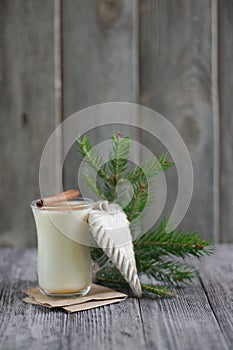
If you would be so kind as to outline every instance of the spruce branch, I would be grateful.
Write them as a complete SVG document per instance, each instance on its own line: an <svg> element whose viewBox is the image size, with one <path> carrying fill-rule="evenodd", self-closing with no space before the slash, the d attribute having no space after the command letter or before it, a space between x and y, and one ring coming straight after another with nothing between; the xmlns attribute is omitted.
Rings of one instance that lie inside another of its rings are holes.
<svg viewBox="0 0 233 350"><path fill-rule="evenodd" d="M114 196L115 194L114 187L115 186L107 182L105 182L102 186L102 192L106 200L110 201L108 202L113 202L115 198Z"/></svg>
<svg viewBox="0 0 233 350"><path fill-rule="evenodd" d="M133 194L130 202L124 209L125 212L129 221L131 222L136 219L137 219L140 214L140 220L142 217L142 213L145 213L146 211L154 201L154 194L152 191L152 189L148 190L148 184L146 183L134 183L132 184L131 184L133 188ZM135 225L136 221L134 221L133 225ZM131 228L133 227L131 224Z"/></svg>
<svg viewBox="0 0 233 350"><path fill-rule="evenodd" d="M142 166L137 166L129 171L128 174L126 174L125 178L130 181L133 182L138 182L139 180L144 182L148 180L146 179L154 177L160 173L160 172L168 170L174 163L168 160L167 157L167 153L162 154L158 160L156 157L146 161Z"/></svg>
<svg viewBox="0 0 233 350"><path fill-rule="evenodd" d="M148 262L146 259L142 260L141 257L139 260L137 256L136 257L138 271L143 272L149 277L154 277L157 281L161 281L167 284L178 286L184 286L190 283L193 279L198 277L199 275L198 271L192 267L186 264L175 261L168 260L164 260L160 258L154 259Z"/></svg>
<svg viewBox="0 0 233 350"><path fill-rule="evenodd" d="M128 172L125 177L126 180L130 181L134 189L134 194L132 199L128 206L124 209L127 215L129 221L133 220L145 209L150 206L153 202L153 195L152 188L150 188L150 193L148 190L148 179L154 177L159 174L159 173L168 169L174 164L167 159L167 153L163 153L159 159L155 158L148 160L141 166L137 166Z"/></svg>
<svg viewBox="0 0 233 350"><path fill-rule="evenodd" d="M94 173L93 169L88 166L86 166L82 169L82 173L81 176L84 181L86 184L99 199L105 200L106 198L102 192L101 191L101 186L99 182L96 178L95 171Z"/></svg>
<svg viewBox="0 0 233 350"><path fill-rule="evenodd" d="M95 170L98 175L102 178L110 183L113 181L107 173L106 165L104 163L101 157L96 150L94 150L92 145L87 135L85 135L82 140L81 137L77 137L76 142L79 147L79 151L82 156L88 165Z"/></svg>
<svg viewBox="0 0 233 350"><path fill-rule="evenodd" d="M112 174L113 186L113 198L116 199L117 192L116 191L117 185L119 180L121 179L122 175L126 169L129 157L130 143L129 137L122 138L120 132L117 132L116 135L112 135L111 140L112 138L112 148L110 149L109 156L108 168L111 174Z"/></svg>
<svg viewBox="0 0 233 350"><path fill-rule="evenodd" d="M147 199L147 195L145 192L145 184L143 183L141 183L139 187L138 185L136 189L135 187L135 193L133 198L129 206L129 208L125 208L126 214L128 211L128 215L127 216L129 221L132 221L136 215L137 217L140 212L142 207L144 207L145 204Z"/></svg>
<svg viewBox="0 0 233 350"><path fill-rule="evenodd" d="M184 258L189 255L199 257L212 254L213 248L210 243L203 238L199 236L197 232L189 233L191 232L182 233L181 230L173 230L170 232L166 231L168 224L167 220L162 220L160 224L156 230L148 232L137 239L134 243L135 250L139 254L145 252L148 257L165 255L171 254L177 256Z"/></svg>
<svg viewBox="0 0 233 350"><path fill-rule="evenodd" d="M174 164L167 159L167 153L162 154L159 159L155 158L148 160L141 166L136 166L127 172L130 145L130 141L128 137L122 138L119 132L112 136L112 144L109 154L109 161L105 164L99 154L93 148L91 143L86 135L82 139L78 136L77 143L79 147L79 151L87 164L83 169L83 178L87 185L101 199L105 199L111 202L118 200L117 191L122 187L121 193L124 187L123 184L128 181L131 185L127 193L130 202L124 209L132 228L135 222L141 218L141 213L151 205L153 194L149 185L149 179L154 177L161 172L170 168ZM180 230L168 230L168 221L163 219L156 229L152 230L143 234L133 242L134 244L135 258L139 274L145 274L166 285L163 286L157 285L152 283L146 284L142 284L142 290L146 293L154 294L165 297L171 297L175 294L167 289L167 285L174 286L183 286L191 282L194 278L198 277L198 271L184 262L180 262L171 258L178 257L184 258L190 255L200 258L203 256L212 254L213 248L210 243L203 238L196 232L183 232ZM106 285L127 287L128 283L110 261L106 267L106 263L109 259L100 248L92 248L91 253L93 260L98 262L101 268L96 274L97 281Z"/></svg>
<svg viewBox="0 0 233 350"><path fill-rule="evenodd" d="M114 266L112 266L111 269L109 267L105 268L99 272L97 272L96 277L97 282L111 287L112 286L116 287L125 288L129 286L127 281L125 281L121 274L118 272ZM141 284L142 290L143 292L148 293L156 294L156 295L169 298L177 296L176 295L176 294L169 291L167 286L161 286L150 283L148 284Z"/></svg>
<svg viewBox="0 0 233 350"><path fill-rule="evenodd" d="M147 284L142 284L142 290L145 292L152 293L150 294L155 294L162 297L171 298L176 297L176 294L170 291L169 291L167 286L158 286L151 283Z"/></svg>
<svg viewBox="0 0 233 350"><path fill-rule="evenodd" d="M129 137L125 137L123 138L122 139L120 131L119 133L118 131L116 135L112 135L111 140L112 138L112 148L110 149L109 156L109 169L112 173L115 178L116 181L119 180L122 175L122 173L126 170L129 156L130 146L130 141Z"/></svg>

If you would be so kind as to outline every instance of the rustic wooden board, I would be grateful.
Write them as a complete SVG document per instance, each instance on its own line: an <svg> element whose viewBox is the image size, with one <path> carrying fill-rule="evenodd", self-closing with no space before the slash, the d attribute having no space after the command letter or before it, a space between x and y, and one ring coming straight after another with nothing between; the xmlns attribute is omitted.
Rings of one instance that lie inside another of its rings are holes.
<svg viewBox="0 0 233 350"><path fill-rule="evenodd" d="M177 349L211 349L215 350L232 348L233 342L232 331L233 325L232 290L233 283L232 270L233 246L218 246L215 255L197 264L201 269L201 281L197 281L193 286L177 290L178 296L174 299L152 299L145 297L139 301L135 298L131 298L119 303L69 315L58 309L51 310L22 302L23 295L21 291L36 284L36 249L20 250L0 249L0 349L7 349L50 349L72 348L87 349L93 348L98 349L108 348L113 349L142 349L147 348L172 350Z"/></svg>
<svg viewBox="0 0 233 350"><path fill-rule="evenodd" d="M221 133L221 189L221 236L220 238L222 242L233 242L233 219L232 215L233 205L233 194L231 190L233 185L233 137L232 139L233 131L233 104L232 100L233 78L232 64L233 60L233 24L232 20L233 12L233 2L228 0L219 1L219 70L220 92Z"/></svg>
<svg viewBox="0 0 233 350"><path fill-rule="evenodd" d="M222 329L215 317L212 308L200 282L196 282L194 286L188 287L177 291L177 298L170 300L160 299L152 308L152 302L148 299L140 299L141 313L145 339L148 347L153 345L156 349L177 349L181 350L192 349L228 349L228 345L222 333Z"/></svg>
<svg viewBox="0 0 233 350"><path fill-rule="evenodd" d="M40 157L46 142L54 126L53 113L54 109L53 100L54 69L53 42L53 1L43 1L43 3L33 0L5 1L0 2L0 53L0 103L1 107L0 128L0 146L1 150L0 161L0 196L1 200L0 245L19 246L26 246L35 244L35 233L32 234L33 220L29 205L31 201L39 196L39 179L38 174Z"/></svg>
<svg viewBox="0 0 233 350"><path fill-rule="evenodd" d="M212 1L208 0L201 1L181 0L172 1L160 0L151 1L147 0L140 0L140 98L141 104L151 107L166 117L178 130L184 139L189 150L193 162L194 174L194 192L191 204L182 226L191 230L200 230L206 238L213 239L213 232L219 228L214 226L213 203L213 166L214 162L213 153L212 85L212 58L211 54L212 32L211 28L212 22ZM174 199L176 195L176 174L175 169L168 178L168 190L171 195L168 199L168 205L174 204ZM143 139L150 148L153 143L153 138L146 134ZM155 147L154 151L157 155L159 148Z"/></svg>
<svg viewBox="0 0 233 350"><path fill-rule="evenodd" d="M202 265L198 264L201 271L201 281L216 319L217 320L227 342L232 348L233 340L233 293L232 295L233 287L233 260L232 258L233 246L225 244L223 246L217 247L214 255L210 258L205 258Z"/></svg>
<svg viewBox="0 0 233 350"><path fill-rule="evenodd" d="M0 308L2 317L0 321L0 345L1 349L38 349L59 349L63 348L70 349L76 348L83 349L88 349L93 348L102 350L104 345L108 348L116 349L120 347L124 347L128 349L140 349L144 347L144 342L138 302L136 298L132 298L124 302L106 307L98 308L69 315L62 311L56 310L50 310L40 307L36 307L22 302L23 293L20 292L36 283L36 250L20 251L11 251L6 249L0 251L0 259L1 277L0 290L1 299Z"/></svg>
<svg viewBox="0 0 233 350"><path fill-rule="evenodd" d="M63 102L64 118L84 108L101 103L119 101L138 102L138 7L137 0L102 0L94 2L90 0L64 0L62 10L63 33ZM77 186L77 178L75 169L78 168L79 161L77 157L77 148L73 147L67 157L64 166L64 181L66 187ZM111 134L120 128L115 125L107 125L93 130L88 133L94 145L110 138ZM123 127L123 135L129 135L135 138L139 134L132 128ZM114 123L113 119L109 116L109 123ZM95 115L98 119L101 123L101 116ZM93 128L95 128L95 120L93 120Z"/></svg>

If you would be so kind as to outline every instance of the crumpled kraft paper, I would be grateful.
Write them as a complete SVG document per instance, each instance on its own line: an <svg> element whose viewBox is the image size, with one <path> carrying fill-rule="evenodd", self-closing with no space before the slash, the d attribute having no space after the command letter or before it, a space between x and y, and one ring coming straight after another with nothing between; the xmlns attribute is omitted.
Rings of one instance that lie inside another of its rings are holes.
<svg viewBox="0 0 233 350"><path fill-rule="evenodd" d="M69 298L56 297L56 298L49 297L43 294L38 287L36 288L30 288L23 292L28 296L22 300L27 303L43 306L50 308L59 307L69 313L90 309L119 302L126 299L128 295L103 286L92 284L91 290L89 292L86 296L73 297Z"/></svg>

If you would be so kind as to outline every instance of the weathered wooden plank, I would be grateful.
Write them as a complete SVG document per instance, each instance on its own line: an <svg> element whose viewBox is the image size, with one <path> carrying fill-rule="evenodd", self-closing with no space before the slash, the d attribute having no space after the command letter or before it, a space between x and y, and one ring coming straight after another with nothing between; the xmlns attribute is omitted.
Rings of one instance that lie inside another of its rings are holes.
<svg viewBox="0 0 233 350"><path fill-rule="evenodd" d="M0 103L1 107L0 130L0 196L1 200L0 245L21 246L27 246L35 243L35 234L32 234L33 221L29 206L30 201L39 196L39 181L38 174L40 157L46 142L54 126L53 112L54 108L54 101L53 96L54 84L53 27L53 20L54 14L53 1L47 1L39 2L35 0L28 0L10 1L6 0L0 2L0 53Z"/></svg>
<svg viewBox="0 0 233 350"><path fill-rule="evenodd" d="M206 238L213 239L213 198L213 130L212 107L212 69L211 46L212 39L211 20L212 13L211 8L212 4L210 0L199 1L185 0L168 1L160 0L140 0L140 81L141 103L154 109L166 117L178 130L184 139L189 150L193 162L194 174L194 192L191 204L182 226L191 230L200 230ZM169 204L173 204L177 189L176 185L176 176L175 171L168 177ZM144 135L143 140L149 148L153 147L153 139L148 135ZM153 151L157 154L159 149L155 144Z"/></svg>
<svg viewBox="0 0 233 350"><path fill-rule="evenodd" d="M18 251L6 249L0 251L0 293L1 297L0 308L0 345L1 349L31 349L40 350L52 348L53 349L72 349L76 348L83 349L88 349L93 348L101 350L105 347L111 349L118 349L122 347L129 349L141 349L145 347L138 303L137 299L131 298L124 302L117 304L68 315L64 311L52 310L23 303L22 300L23 294L21 291L36 284L36 250Z"/></svg>
<svg viewBox="0 0 233 350"><path fill-rule="evenodd" d="M233 245L226 245L217 246L213 257L205 258L203 262L199 267L201 272L201 280L205 291L212 309L220 327L231 349L232 348L233 342L233 304L232 300L233 280L233 261L232 257L233 253Z"/></svg>
<svg viewBox="0 0 233 350"><path fill-rule="evenodd" d="M64 96L63 101L64 117L66 118L79 110L96 104L115 101L138 102L138 96L138 17L138 7L137 0L101 0L94 3L90 0L63 0L63 7L63 77L63 88ZM64 179L66 187L77 186L76 170L79 164L76 147L73 147L67 157L64 166ZM112 133L118 130L119 126L107 125L95 129L95 120L93 120L93 130L88 133L94 144L109 139ZM132 128L123 126L123 135L129 135L135 138L139 133ZM109 116L109 123L114 123L113 119ZM96 115L96 119L101 120L101 116Z"/></svg>
<svg viewBox="0 0 233 350"><path fill-rule="evenodd" d="M152 302L150 299L141 299L140 302L142 319L147 347L160 350L167 349L176 349L183 350L190 349L194 350L205 349L205 350L212 349L230 349L222 333L222 329L220 328L200 282L184 289L176 290L178 296L174 299L168 300L163 299Z"/></svg>
<svg viewBox="0 0 233 350"><path fill-rule="evenodd" d="M197 264L201 269L201 284L198 280L193 286L178 290L178 298L170 300L142 298L139 303L136 298L129 298L121 303L69 315L56 309L50 310L44 308L22 303L22 290L36 284L36 249L22 250L0 249L0 345L1 349L46 349L50 348L57 349L63 348L72 349L76 347L83 349L94 347L98 349L108 348L117 349L124 347L128 349L139 349L143 348L164 349L231 349L233 343L232 330L233 326L231 294L233 280L231 268L232 256L232 246L217 247L214 257L205 259L201 264Z"/></svg>
<svg viewBox="0 0 233 350"><path fill-rule="evenodd" d="M233 63L233 24L232 20L233 16L233 3L229 0L221 0L219 3L219 61L220 101L221 127L221 236L220 238L222 242L233 242L233 219L232 215L233 205L233 195L231 190L233 185L233 140L232 136L233 132L233 104L232 100L233 78L232 61Z"/></svg>
<svg viewBox="0 0 233 350"><path fill-rule="evenodd" d="M83 108L99 103L114 101L127 101L136 102L138 91L137 52L137 1L105 0L98 1L94 6L92 0L83 0L79 1L69 0L63 0L63 75L64 97L64 115L66 117Z"/></svg>

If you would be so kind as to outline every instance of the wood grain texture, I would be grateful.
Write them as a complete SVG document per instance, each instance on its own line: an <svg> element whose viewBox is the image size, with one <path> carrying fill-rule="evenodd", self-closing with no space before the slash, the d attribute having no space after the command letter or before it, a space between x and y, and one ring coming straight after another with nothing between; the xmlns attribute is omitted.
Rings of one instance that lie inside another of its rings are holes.
<svg viewBox="0 0 233 350"><path fill-rule="evenodd" d="M23 303L21 299L25 296L21 291L36 285L36 249L21 250L11 249L0 249L0 348L4 350L31 349L72 349L76 348L83 350L94 348L98 350L107 349L117 350L124 348L128 350L135 349L182 350L207 349L220 350L231 349L233 344L232 330L233 326L232 291L233 283L232 270L233 246L219 246L212 258L205 258L202 264L197 263L201 270L201 281L196 281L194 285L176 291L179 295L174 299L152 299L145 297L139 300L131 297L120 303L72 314L68 314L58 309L51 310L38 306Z"/></svg>
<svg viewBox="0 0 233 350"><path fill-rule="evenodd" d="M127 102L138 102L138 5L137 0L99 0L94 2L90 0L63 0L63 94L64 118L84 108L101 103L118 101ZM64 166L64 180L66 188L78 185L73 178L77 176L74 170L78 168L77 148L73 147L67 157ZM95 129L95 120L93 120L93 130L88 133L94 145L100 142L110 138L111 134L119 129L119 126L107 125ZM137 138L138 134L133 128L125 127L122 131L125 137L128 133L132 138ZM114 123L114 119L109 114L109 123ZM96 119L101 121L101 116L96 115Z"/></svg>
<svg viewBox="0 0 233 350"><path fill-rule="evenodd" d="M232 190L233 186L233 137L232 139L233 131L233 102L232 98L233 82L233 24L232 20L233 16L233 2L229 0L221 0L219 3L219 68L220 94L220 103L221 123L221 127L220 131L221 135L221 144L220 155L221 162L220 166L221 170L221 236L220 238L222 242L233 242L233 218L232 214L233 208L233 194Z"/></svg>
<svg viewBox="0 0 233 350"><path fill-rule="evenodd" d="M201 281L213 312L218 322L224 336L230 348L232 347L233 341L233 298L232 294L233 288L233 260L232 258L233 246L225 244L216 248L215 254L209 258L205 258L202 264L198 264L201 271Z"/></svg>
<svg viewBox="0 0 233 350"><path fill-rule="evenodd" d="M188 148L193 162L194 174L194 190L191 204L182 225L185 229L200 230L206 238L213 238L213 152L213 133L212 102L211 45L212 41L211 30L211 8L212 2L208 0L200 1L184 0L170 1L158 0L154 1L146 0L140 0L140 90L140 100L142 104L151 107L166 117L178 129ZM176 176L175 171L168 178L168 190L170 194L167 203L172 204L176 195ZM150 149L153 142L152 138L146 135L145 141ZM153 151L158 154L157 149Z"/></svg>
<svg viewBox="0 0 233 350"><path fill-rule="evenodd" d="M51 310L26 304L22 302L23 293L21 291L36 284L36 250L19 251L6 249L1 249L0 256L1 281L0 288L1 301L0 308L1 312L0 325L0 345L1 349L36 349L40 350L52 348L53 349L89 349L93 348L101 350L106 346L106 348L117 349L124 347L128 349L141 349L144 345L143 335L138 303L137 299L133 298L125 302L68 315L63 311L57 309Z"/></svg>
<svg viewBox="0 0 233 350"><path fill-rule="evenodd" d="M10 1L0 1L0 53L0 103L1 107L0 128L0 196L1 200L0 245L21 246L35 245L35 234L32 234L33 220L29 205L31 201L39 196L39 179L38 174L40 157L48 137L54 126L53 113L54 108L53 101L54 68L53 59L53 1L44 1L28 0Z"/></svg>
<svg viewBox="0 0 233 350"><path fill-rule="evenodd" d="M119 101L136 102L138 91L137 52L137 1L106 0L96 1L94 5L92 0L87 0L75 1L73 0L63 0L63 75L64 97L64 116L66 117L83 108L91 106L95 104L113 101Z"/></svg>
<svg viewBox="0 0 233 350"><path fill-rule="evenodd" d="M85 0L55 0L51 1L21 0L1 0L0 5L0 149L0 199L0 246L26 246L35 245L35 233L33 220L28 203L39 196L38 175L40 157L49 136L59 122L78 110L98 103L114 101L139 102L158 111L174 124L185 140L193 161L195 181L193 199L181 227L188 230L199 230L207 239L218 241L233 242L233 219L231 213L233 209L232 180L233 166L233 143L232 139L233 121L233 107L231 93L233 86L232 64L233 60L233 5L231 0L205 0L201 1L187 0ZM66 188L78 187L76 172L80 162L76 152L76 147L72 147L64 163L64 184ZM165 150L148 134L125 126L122 133L140 141L157 155ZM171 169L167 176L169 194L163 216L170 213L176 196L177 178L175 169ZM107 139L120 126L112 124L92 129L88 134L95 144ZM54 157L54 174L58 174L63 140L61 133L57 139L57 147ZM58 179L47 176L48 187L52 190L58 184ZM218 111L218 93L220 112L220 126ZM114 122L110 115L109 122Z"/></svg>
<svg viewBox="0 0 233 350"><path fill-rule="evenodd" d="M208 350L215 349L229 349L227 341L222 333L222 329L216 319L208 299L201 284L198 280L194 285L186 288L177 290L177 298L170 300L162 299L156 302L153 308L151 300L147 299L140 300L141 312L146 344L150 348L154 348L159 350L168 349L180 349L178 350L195 349L197 350L202 349Z"/></svg>

